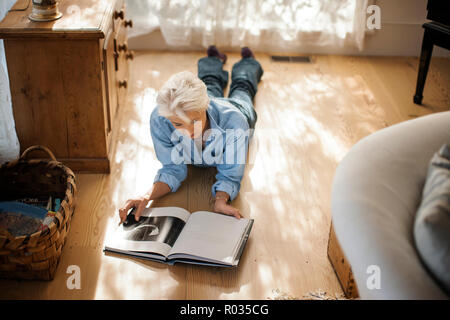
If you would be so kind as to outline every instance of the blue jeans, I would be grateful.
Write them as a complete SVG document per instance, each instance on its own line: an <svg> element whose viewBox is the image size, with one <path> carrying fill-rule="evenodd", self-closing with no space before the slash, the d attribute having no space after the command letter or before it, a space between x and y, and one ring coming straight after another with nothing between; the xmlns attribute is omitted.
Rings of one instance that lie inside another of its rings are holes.
<svg viewBox="0 0 450 320"><path fill-rule="evenodd" d="M257 115L253 105L254 97L257 91L257 86L263 74L263 70L259 62L252 58L245 58L236 63L232 69L232 80L230 88L229 96L227 100L238 108L244 115L247 119L250 128L254 129L257 119ZM228 83L228 72L223 69L222 61L216 57L203 57L198 62L198 77L206 84L208 95L215 98L224 98L224 90Z"/></svg>

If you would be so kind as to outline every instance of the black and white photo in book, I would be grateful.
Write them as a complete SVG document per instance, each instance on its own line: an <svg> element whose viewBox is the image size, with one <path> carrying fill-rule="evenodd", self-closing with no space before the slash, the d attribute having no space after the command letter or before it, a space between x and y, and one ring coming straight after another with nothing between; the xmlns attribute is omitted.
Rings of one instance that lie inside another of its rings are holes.
<svg viewBox="0 0 450 320"><path fill-rule="evenodd" d="M124 239L135 241L155 241L165 243L172 247L179 235L185 224L185 222L179 218L170 216L154 217L140 217L138 222L134 216L133 211L131 211L123 225L123 228L125 232Z"/></svg>

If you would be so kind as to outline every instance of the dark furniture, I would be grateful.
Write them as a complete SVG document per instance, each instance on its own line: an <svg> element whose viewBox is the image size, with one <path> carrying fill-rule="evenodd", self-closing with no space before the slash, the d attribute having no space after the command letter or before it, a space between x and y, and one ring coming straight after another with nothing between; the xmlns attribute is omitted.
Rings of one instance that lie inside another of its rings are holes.
<svg viewBox="0 0 450 320"><path fill-rule="evenodd" d="M416 90L414 97L414 103L418 104L422 104L423 95L423 91L429 66L430 61L432 54L433 46L436 45L450 50L450 13L448 0L429 0L427 7L427 19L434 21L428 22L422 26L425 30L422 45L419 70L418 75Z"/></svg>

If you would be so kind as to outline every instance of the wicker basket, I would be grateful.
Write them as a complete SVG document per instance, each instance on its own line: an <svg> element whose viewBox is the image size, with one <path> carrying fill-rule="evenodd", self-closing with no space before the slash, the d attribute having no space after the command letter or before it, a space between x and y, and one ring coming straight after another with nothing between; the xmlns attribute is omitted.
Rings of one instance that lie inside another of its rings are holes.
<svg viewBox="0 0 450 320"><path fill-rule="evenodd" d="M54 219L46 229L24 236L15 237L4 230L0 232L0 278L19 279L29 279L52 280L70 227L71 218L74 212L76 191L75 176L72 171L57 160L48 148L41 146L33 146L24 151L20 158L14 161L6 163L0 166L0 201L4 201L22 198L48 196L62 199L60 208L56 213ZM26 155L32 150L42 150L48 153L52 160L25 160Z"/></svg>

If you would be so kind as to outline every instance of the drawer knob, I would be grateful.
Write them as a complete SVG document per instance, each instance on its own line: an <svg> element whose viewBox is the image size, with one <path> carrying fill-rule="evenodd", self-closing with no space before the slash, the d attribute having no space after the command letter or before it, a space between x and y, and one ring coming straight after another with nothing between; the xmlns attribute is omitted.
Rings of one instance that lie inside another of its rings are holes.
<svg viewBox="0 0 450 320"><path fill-rule="evenodd" d="M133 27L133 23L132 20L127 20L124 22L124 26L127 27L133 28L131 27Z"/></svg>
<svg viewBox="0 0 450 320"><path fill-rule="evenodd" d="M125 43L121 45L118 45L118 50L119 52L123 51L127 51L128 50L127 43Z"/></svg>
<svg viewBox="0 0 450 320"><path fill-rule="evenodd" d="M123 20L124 18L124 10L119 10L121 11L115 11L114 14L114 19L119 19L119 18Z"/></svg>
<svg viewBox="0 0 450 320"><path fill-rule="evenodd" d="M128 53L127 51L126 58L128 60L133 60L134 58L134 51L129 51Z"/></svg>
<svg viewBox="0 0 450 320"><path fill-rule="evenodd" d="M119 88L124 87L126 90L127 86L127 80L122 80L124 81L119 81Z"/></svg>

